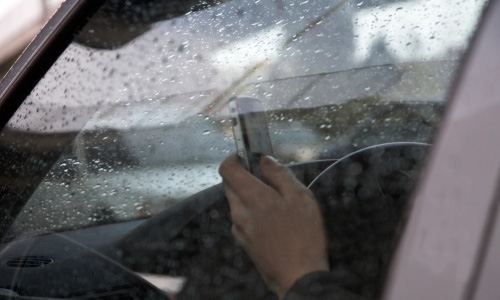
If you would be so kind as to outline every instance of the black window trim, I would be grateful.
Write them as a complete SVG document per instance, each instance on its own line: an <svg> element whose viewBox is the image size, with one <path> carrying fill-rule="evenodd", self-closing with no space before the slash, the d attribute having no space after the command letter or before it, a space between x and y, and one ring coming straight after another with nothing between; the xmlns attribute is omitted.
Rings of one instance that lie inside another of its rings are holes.
<svg viewBox="0 0 500 300"><path fill-rule="evenodd" d="M86 0L66 0L24 51L5 76L0 83L0 129L3 129L14 114L48 70L72 41L75 33L83 27L91 16L103 5L104 1Z"/></svg>

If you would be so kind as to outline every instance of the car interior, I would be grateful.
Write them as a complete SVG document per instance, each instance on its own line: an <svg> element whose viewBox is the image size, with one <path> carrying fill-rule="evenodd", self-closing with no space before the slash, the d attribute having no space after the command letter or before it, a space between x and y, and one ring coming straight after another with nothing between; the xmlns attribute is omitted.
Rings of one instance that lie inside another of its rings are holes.
<svg viewBox="0 0 500 300"><path fill-rule="evenodd" d="M0 299L278 299L264 283L252 261L231 234L231 218L217 169L222 160L236 150L227 105L232 96L249 95L263 101L276 158L289 167L300 181L312 191L319 203L327 231L330 268L340 287L367 299L380 299L393 253L411 206L412 196L446 107L447 99L487 1L472 1L451 12L444 2L423 0L401 1L256 1L107 0L103 4L90 1L66 1L38 38L53 54L36 60L18 61L34 76L12 80L11 93L2 100L3 121L0 136L1 173L0 270ZM54 24L64 24L57 31L48 31Z"/></svg>

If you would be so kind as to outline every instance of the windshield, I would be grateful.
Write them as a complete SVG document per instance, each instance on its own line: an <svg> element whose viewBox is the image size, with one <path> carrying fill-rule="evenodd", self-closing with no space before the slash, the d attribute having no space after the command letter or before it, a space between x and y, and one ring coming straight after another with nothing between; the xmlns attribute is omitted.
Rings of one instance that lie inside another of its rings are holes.
<svg viewBox="0 0 500 300"><path fill-rule="evenodd" d="M403 1L257 1L236 0L186 11L179 16L157 19L153 15L147 29L125 42L109 41L106 48L95 46L95 41L104 38L98 25L121 21L111 13L100 23L103 14L96 14L94 19L64 52L32 92L1 134L0 143L15 159L11 169L42 165L48 156L57 161L43 177L26 204L9 231L9 238L31 234L65 230L148 217L180 201L221 181L217 171L218 166L235 148L227 104L230 97L242 95L255 97L264 104L276 158L282 163L290 163L339 158L361 148L388 142L431 142L441 117L448 91L486 1L464 1L459 5L447 1L425 0ZM20 181L23 172L13 171ZM148 10L137 12L147 17ZM134 28L133 21L124 25Z"/></svg>

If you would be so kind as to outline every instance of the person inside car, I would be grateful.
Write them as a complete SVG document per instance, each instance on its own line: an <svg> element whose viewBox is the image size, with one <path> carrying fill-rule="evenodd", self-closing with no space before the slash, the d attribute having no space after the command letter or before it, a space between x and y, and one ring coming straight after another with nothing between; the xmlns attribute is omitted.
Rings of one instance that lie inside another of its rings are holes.
<svg viewBox="0 0 500 300"><path fill-rule="evenodd" d="M298 181L290 170L269 156L261 157L260 166L265 183L255 177L242 167L236 155L232 155L223 161L219 169L227 199L230 205L233 235L238 240L254 262L266 284L281 299L289 300L310 299L333 299L356 300L361 298L346 291L339 287L329 272L330 268L328 259L326 234L320 209L311 191Z"/></svg>

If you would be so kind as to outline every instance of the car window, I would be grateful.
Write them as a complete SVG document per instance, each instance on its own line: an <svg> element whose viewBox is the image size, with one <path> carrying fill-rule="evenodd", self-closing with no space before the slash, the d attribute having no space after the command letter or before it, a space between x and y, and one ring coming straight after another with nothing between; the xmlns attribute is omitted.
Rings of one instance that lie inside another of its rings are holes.
<svg viewBox="0 0 500 300"><path fill-rule="evenodd" d="M32 91L0 134L3 217L0 228L4 244L0 246L0 258L33 240L32 255L61 246L58 254L84 265L86 257L73 256L87 246L110 245L120 250L99 249L99 255L112 257L100 267L110 274L122 274L106 264L116 261L145 278L143 272L173 276L174 291L178 292L188 276L192 287L205 281L205 270L216 272L207 280L215 286L208 294L245 293L244 285L254 287L255 298L268 299L254 270L237 276L224 264L229 262L236 268L246 265L227 228L230 223L212 203L221 179L216 170L223 159L236 151L227 104L231 97L244 95L257 98L263 103L276 159L296 170L305 170L299 179L311 186L321 187L328 178L309 171L308 166L322 165L323 170L337 161L341 164L367 153L379 153L388 143L392 148L374 164L380 167L375 171L358 162L348 165L327 191L326 217L343 224L340 230L327 224L327 230L337 238L329 250L330 258L338 262L333 272L340 285L369 298L379 296L383 272L380 261L386 266L391 254L385 244L374 239L360 246L351 241L365 238L364 233L379 230L390 243L406 207L395 203L394 195L408 198L419 175L403 168L404 179L386 178L385 165L405 165L406 161L388 155L405 144L403 156L423 162L426 158L418 150L432 142L446 106L447 98L487 1L465 0L456 3L433 0L381 1L234 0L230 1L131 1L110 0L91 18ZM360 199L367 199L377 192L381 192L385 211L377 201L353 213L348 208L354 195ZM84 278L94 292L108 295L113 284ZM47 292L46 296L72 298L88 294L79 290L65 293ZM199 251L224 259L217 271ZM356 191L354 180L368 180L364 174L375 175L375 181ZM188 229L175 231L186 215L194 215ZM29 263L17 259L2 261L0 268ZM205 294L190 295L188 290L183 297L202 300ZM385 180L390 192L385 194L378 179ZM229 240L231 250L214 247ZM222 278L234 279L234 286L221 284ZM160 255L152 250L166 247L171 251ZM352 288L354 282L363 281L366 275L367 283ZM24 278L39 278L37 274L26 272ZM42 296L34 291L22 295ZM375 259L371 252L384 255ZM157 235L170 238L167 243Z"/></svg>
<svg viewBox="0 0 500 300"><path fill-rule="evenodd" d="M96 46L94 41L102 39L102 29L91 22L50 69L2 132L2 144L7 147L21 135L48 149L68 138L71 142L31 196L9 232L11 237L148 217L195 193L220 182L217 172L218 164L235 149L227 108L228 98L238 95L248 95L260 99L266 108L272 142L279 162L289 163L341 157L364 147L390 142L431 142L444 108L444 102L485 1L463 1L460 6L444 1L316 1L250 1L234 0L200 9L194 9L172 18L153 19L146 30L127 42L109 42L106 48ZM124 21L110 14L105 21L118 23ZM104 16L98 13L93 22ZM102 9L113 9L112 4Z"/></svg>

